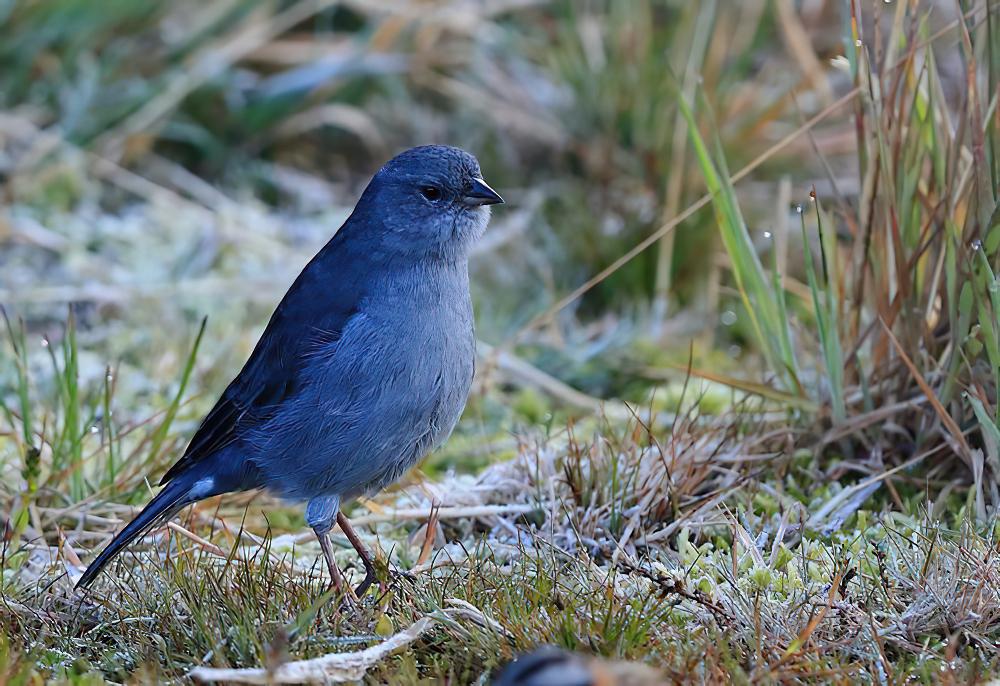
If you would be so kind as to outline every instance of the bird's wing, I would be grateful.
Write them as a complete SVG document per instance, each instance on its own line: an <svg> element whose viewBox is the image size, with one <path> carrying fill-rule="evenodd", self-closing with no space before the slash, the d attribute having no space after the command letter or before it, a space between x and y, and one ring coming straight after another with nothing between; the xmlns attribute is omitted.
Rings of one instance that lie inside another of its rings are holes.
<svg viewBox="0 0 1000 686"><path fill-rule="evenodd" d="M320 347L328 352L357 310L357 304L361 296L359 280L361 274L348 266L339 273L332 273L323 262L324 254L335 248L336 237L300 274L275 311L248 361L203 420L180 460L167 471L159 483L164 484L192 465L206 459L244 435L246 431L266 420L282 402L297 392L306 382L303 372L304 364Z"/></svg>

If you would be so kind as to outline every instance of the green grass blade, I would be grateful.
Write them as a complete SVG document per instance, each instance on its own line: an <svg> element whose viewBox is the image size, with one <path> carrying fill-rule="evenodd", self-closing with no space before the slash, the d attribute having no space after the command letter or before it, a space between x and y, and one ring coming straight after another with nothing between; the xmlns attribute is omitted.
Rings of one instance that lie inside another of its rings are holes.
<svg viewBox="0 0 1000 686"><path fill-rule="evenodd" d="M699 132L691 109L683 97L678 97L678 103L682 115L686 121L691 142L708 190L712 196L712 202L723 243L730 257L735 280L762 352L772 370L782 381L787 390L801 391L788 324L772 283L766 275L743 219L734 190L725 171L721 152L718 156L718 165L709 152Z"/></svg>
<svg viewBox="0 0 1000 686"><path fill-rule="evenodd" d="M823 258L825 282L822 289L808 248L809 242L804 217L802 215L801 222L803 245L805 250L804 263L817 323L819 337L826 369L826 377L829 385L832 414L835 422L840 423L846 419L846 409L843 390L843 354L837 326L836 302L831 295L831 289L826 261L827 251L823 250ZM818 199L816 203L817 220L822 227ZM820 243L824 243L820 227L821 236Z"/></svg>
<svg viewBox="0 0 1000 686"><path fill-rule="evenodd" d="M207 317L202 319L197 335L187 358L184 370L177 391L168 407L163 419L154 432L148 454L150 460L155 460L159 455L181 403L193 370L196 358L207 324Z"/></svg>
<svg viewBox="0 0 1000 686"><path fill-rule="evenodd" d="M83 432L80 423L79 365L75 316L71 307L68 315L66 333L62 346L63 358L62 384L66 391L64 399L64 423L60 447L68 460L70 471L70 494L74 501L81 500L85 495L85 483L83 469Z"/></svg>

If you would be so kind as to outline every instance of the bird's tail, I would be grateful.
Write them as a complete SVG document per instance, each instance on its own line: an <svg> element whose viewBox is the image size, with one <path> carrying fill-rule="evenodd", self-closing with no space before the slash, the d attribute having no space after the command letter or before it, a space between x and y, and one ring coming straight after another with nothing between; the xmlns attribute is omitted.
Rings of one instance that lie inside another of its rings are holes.
<svg viewBox="0 0 1000 686"><path fill-rule="evenodd" d="M120 531L89 566L76 584L76 588L85 588L96 578L104 567L119 553L132 542L158 523L167 520L187 505L214 494L211 481L199 481L195 473L189 471L179 475L168 483L124 529Z"/></svg>

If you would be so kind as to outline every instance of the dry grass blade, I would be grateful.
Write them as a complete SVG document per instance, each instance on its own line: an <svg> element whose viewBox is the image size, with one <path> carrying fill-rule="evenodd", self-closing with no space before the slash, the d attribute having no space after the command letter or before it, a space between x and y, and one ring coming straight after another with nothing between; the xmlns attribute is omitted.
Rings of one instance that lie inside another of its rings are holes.
<svg viewBox="0 0 1000 686"><path fill-rule="evenodd" d="M434 541L438 533L438 513L440 506L436 504L432 506L430 515L426 524L424 539L420 552L414 565L418 567L427 562L433 549Z"/></svg>
<svg viewBox="0 0 1000 686"><path fill-rule="evenodd" d="M759 383L701 369L682 367L676 364L673 368L679 371L689 371L692 376L722 384L731 388L749 393L783 405L793 407L808 412L815 412L819 409L819 405L810 399L786 392L764 383ZM647 374L653 378L664 375L654 370L648 370Z"/></svg>
<svg viewBox="0 0 1000 686"><path fill-rule="evenodd" d="M774 4L782 29L782 35L788 46L790 51L799 63L800 68L823 103L828 104L833 101L833 90L826 75L824 67L817 56L807 32L791 0L779 0Z"/></svg>
<svg viewBox="0 0 1000 686"><path fill-rule="evenodd" d="M831 582L826 602L810 620L803 630L785 650L780 660L767 670L773 672L794 658L806 645L829 611L834 605L836 595L839 593L846 569L841 567Z"/></svg>
<svg viewBox="0 0 1000 686"><path fill-rule="evenodd" d="M880 320L885 333L909 371L912 377L925 395L941 421L948 431L955 446L963 460L970 465L972 454L971 449L967 442L963 433L955 421L937 398L935 391L931 388L898 340L884 320Z"/></svg>

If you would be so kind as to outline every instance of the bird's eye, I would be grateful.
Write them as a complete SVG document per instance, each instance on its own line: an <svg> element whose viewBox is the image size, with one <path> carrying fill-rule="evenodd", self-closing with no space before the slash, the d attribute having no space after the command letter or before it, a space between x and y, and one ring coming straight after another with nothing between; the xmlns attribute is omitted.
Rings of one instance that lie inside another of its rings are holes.
<svg viewBox="0 0 1000 686"><path fill-rule="evenodd" d="M433 186L425 186L420 189L422 196L429 201L438 201L442 196L442 192L440 188Z"/></svg>

